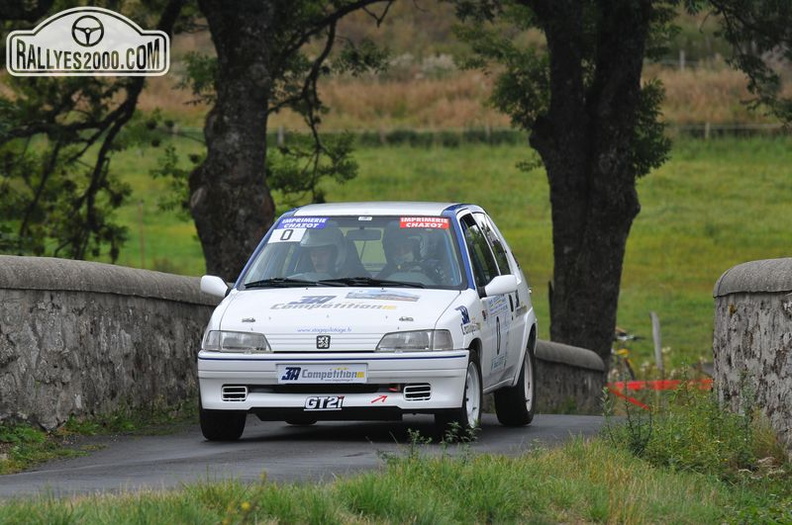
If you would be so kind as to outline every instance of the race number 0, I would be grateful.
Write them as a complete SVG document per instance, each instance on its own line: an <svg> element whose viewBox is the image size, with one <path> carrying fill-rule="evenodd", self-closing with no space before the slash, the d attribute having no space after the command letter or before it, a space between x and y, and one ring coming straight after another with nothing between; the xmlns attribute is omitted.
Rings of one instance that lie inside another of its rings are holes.
<svg viewBox="0 0 792 525"><path fill-rule="evenodd" d="M288 241L293 236L294 230L292 229L286 229L281 233L280 240L283 241Z"/></svg>

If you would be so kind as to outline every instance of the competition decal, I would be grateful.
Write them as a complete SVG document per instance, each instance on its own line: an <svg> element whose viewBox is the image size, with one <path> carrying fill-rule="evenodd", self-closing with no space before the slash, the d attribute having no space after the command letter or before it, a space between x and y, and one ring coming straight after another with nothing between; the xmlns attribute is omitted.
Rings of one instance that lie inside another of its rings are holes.
<svg viewBox="0 0 792 525"><path fill-rule="evenodd" d="M468 309L463 305L454 309L460 312L461 316L461 329L463 334L467 334L472 333L478 330L479 328L478 324L472 323L470 317Z"/></svg>
<svg viewBox="0 0 792 525"><path fill-rule="evenodd" d="M365 383L367 379L367 366L364 364L348 364L344 365L322 364L303 364L299 365L283 364L277 364L278 384L293 384L297 383L304 384L341 383Z"/></svg>
<svg viewBox="0 0 792 525"><path fill-rule="evenodd" d="M386 310L394 310L398 308L396 305L388 304L376 304L345 301L331 301L338 296L302 296L300 300L286 303L277 303L272 305L269 309L276 310L303 310L326 309Z"/></svg>

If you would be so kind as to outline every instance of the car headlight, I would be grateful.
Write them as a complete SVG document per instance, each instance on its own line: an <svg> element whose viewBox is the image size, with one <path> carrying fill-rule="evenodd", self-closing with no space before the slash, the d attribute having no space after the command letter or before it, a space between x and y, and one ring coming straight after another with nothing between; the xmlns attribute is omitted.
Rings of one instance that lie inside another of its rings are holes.
<svg viewBox="0 0 792 525"><path fill-rule="evenodd" d="M410 331L394 332L386 334L381 340L377 346L376 351L381 352L426 351L432 351L453 350L453 343L450 331L446 330L423 330L421 331Z"/></svg>
<svg viewBox="0 0 792 525"><path fill-rule="evenodd" d="M271 352L271 349L264 335L259 333L212 330L206 333L202 345L202 349L206 351L218 352L241 353L260 353Z"/></svg>

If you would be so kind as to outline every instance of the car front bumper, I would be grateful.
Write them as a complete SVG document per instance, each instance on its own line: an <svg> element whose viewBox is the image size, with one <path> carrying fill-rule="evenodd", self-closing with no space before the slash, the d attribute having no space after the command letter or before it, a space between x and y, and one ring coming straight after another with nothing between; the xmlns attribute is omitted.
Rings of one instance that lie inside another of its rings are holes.
<svg viewBox="0 0 792 525"><path fill-rule="evenodd" d="M198 374L202 407L207 410L231 410L255 412L262 419L278 420L291 418L352 420L369 419L398 419L402 413L423 413L459 408L462 404L468 359L468 350L436 352L306 354L225 354L201 351L198 357ZM363 370L365 378L350 382L283 382L284 370L302 370L306 367Z"/></svg>

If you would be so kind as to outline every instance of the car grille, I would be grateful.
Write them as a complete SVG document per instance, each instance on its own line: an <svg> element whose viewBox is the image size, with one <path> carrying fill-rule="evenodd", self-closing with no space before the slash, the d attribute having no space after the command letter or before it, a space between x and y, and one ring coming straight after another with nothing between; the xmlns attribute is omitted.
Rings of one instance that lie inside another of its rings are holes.
<svg viewBox="0 0 792 525"><path fill-rule="evenodd" d="M248 388L243 385L224 385L222 388L222 400L232 402L242 402L246 400L248 393Z"/></svg>
<svg viewBox="0 0 792 525"><path fill-rule="evenodd" d="M373 352L382 337L380 333L374 334L330 334L331 341L329 349L317 348L317 333L307 334L291 334L268 334L267 339L274 353L323 353L342 352L346 353L367 352Z"/></svg>
<svg viewBox="0 0 792 525"><path fill-rule="evenodd" d="M344 383L342 384L312 384L290 385L280 385L268 387L251 387L255 391L278 393L318 394L348 394L375 393L380 390L381 385L373 384L352 384Z"/></svg>
<svg viewBox="0 0 792 525"><path fill-rule="evenodd" d="M429 400L431 397L431 385L427 383L421 384L408 384L404 386L403 392L405 400L412 401L418 401Z"/></svg>
<svg viewBox="0 0 792 525"><path fill-rule="evenodd" d="M242 402L246 400L249 393L277 393L308 394L334 394L338 395L349 394L358 394L399 391L393 389L394 385L366 384L326 384L320 385L307 384L303 385L223 385L221 393L223 401L232 402ZM401 389L405 400L410 401L423 401L431 399L431 384L427 383L405 384Z"/></svg>

